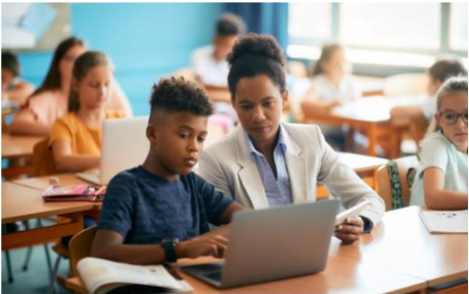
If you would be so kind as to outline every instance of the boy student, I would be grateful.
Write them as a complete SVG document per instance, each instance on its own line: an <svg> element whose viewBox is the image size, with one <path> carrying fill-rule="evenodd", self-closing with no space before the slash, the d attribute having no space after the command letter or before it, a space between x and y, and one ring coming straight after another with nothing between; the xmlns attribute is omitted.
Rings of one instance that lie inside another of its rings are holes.
<svg viewBox="0 0 469 294"><path fill-rule="evenodd" d="M227 87L227 79L229 68L226 58L231 51L238 36L244 34L246 30L246 26L242 19L236 15L227 13L222 15L216 22L215 35L211 45L200 48L195 51L192 56L192 67L197 78L201 80L203 84L219 87Z"/></svg>
<svg viewBox="0 0 469 294"><path fill-rule="evenodd" d="M222 258L228 243L227 234L230 227L226 226L209 232L209 224L219 225L228 223L235 211L241 210L242 206L215 190L214 187L191 171L201 154L204 141L207 134L207 121L213 110L205 93L193 84L180 79L161 79L159 84L154 86L151 96L151 112L146 134L150 144L150 149L146 159L142 165L122 172L113 178L108 187L92 248L91 256L122 262L137 264L156 264L166 262L174 262L179 258L187 257L192 258L208 255Z"/></svg>

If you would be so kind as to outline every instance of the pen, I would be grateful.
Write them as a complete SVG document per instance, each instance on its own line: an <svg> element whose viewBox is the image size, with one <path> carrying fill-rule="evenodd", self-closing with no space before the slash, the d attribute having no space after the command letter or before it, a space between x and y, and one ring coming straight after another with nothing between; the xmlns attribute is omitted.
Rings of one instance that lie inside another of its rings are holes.
<svg viewBox="0 0 469 294"><path fill-rule="evenodd" d="M106 189L106 185L102 186L97 190L98 191L94 194L97 195L98 195Z"/></svg>

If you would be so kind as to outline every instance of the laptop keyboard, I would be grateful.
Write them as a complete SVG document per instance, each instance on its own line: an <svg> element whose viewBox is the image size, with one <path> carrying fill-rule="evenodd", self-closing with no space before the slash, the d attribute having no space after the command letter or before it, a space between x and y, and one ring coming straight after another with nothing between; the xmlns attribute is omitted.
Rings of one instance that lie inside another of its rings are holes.
<svg viewBox="0 0 469 294"><path fill-rule="evenodd" d="M211 263L196 265L181 267L182 270L189 274L210 279L211 280L219 282L221 281L222 275L223 263L219 262L220 263Z"/></svg>
<svg viewBox="0 0 469 294"><path fill-rule="evenodd" d="M203 264L192 266L192 268L198 268L196 269L200 272L208 272L221 271L222 269L222 265L218 263L206 263L208 264Z"/></svg>
<svg viewBox="0 0 469 294"><path fill-rule="evenodd" d="M212 280L219 281L221 281L222 276L222 272L221 271L217 271L217 272L208 273L204 273L203 275L208 278Z"/></svg>

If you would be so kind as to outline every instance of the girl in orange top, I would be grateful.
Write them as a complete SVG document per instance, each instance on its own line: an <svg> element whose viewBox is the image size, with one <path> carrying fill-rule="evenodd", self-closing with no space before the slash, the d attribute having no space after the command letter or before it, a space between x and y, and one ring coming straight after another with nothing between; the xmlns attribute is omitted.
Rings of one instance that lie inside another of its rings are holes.
<svg viewBox="0 0 469 294"><path fill-rule="evenodd" d="M69 92L73 66L76 59L87 50L87 46L82 39L75 37L70 37L60 43L54 53L53 59L47 74L42 84L32 95L28 100L26 105L15 117L9 128L10 132L31 135L48 135L51 127L55 120L61 117L67 113L67 108ZM113 78L112 89L112 94L108 100L106 108L124 111L128 117L132 115L130 105L125 95Z"/></svg>
<svg viewBox="0 0 469 294"><path fill-rule="evenodd" d="M106 110L106 103L110 97L113 75L111 63L104 53L96 51L90 51L81 55L75 62L72 73L72 79L68 104L68 114L56 120L52 127L49 137L49 145L52 149L53 156L57 169L62 172L81 171L99 167L101 151L101 141L102 123L104 119L111 118L124 117L124 112L113 110Z"/></svg>

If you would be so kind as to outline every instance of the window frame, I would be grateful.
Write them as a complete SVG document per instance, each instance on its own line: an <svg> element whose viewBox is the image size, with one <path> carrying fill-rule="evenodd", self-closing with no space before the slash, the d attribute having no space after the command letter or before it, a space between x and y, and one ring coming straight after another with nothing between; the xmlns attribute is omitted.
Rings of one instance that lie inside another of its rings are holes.
<svg viewBox="0 0 469 294"><path fill-rule="evenodd" d="M440 3L441 7L440 11L441 15L439 43L438 49L416 48L382 47L378 47L362 45L346 45L347 48L369 50L385 52L396 52L416 54L421 54L438 56L444 54L454 54L462 57L466 57L468 53L468 50L462 50L452 49L450 46L450 7L451 3ZM341 3L331 3L331 36L328 38L310 38L289 36L288 44L292 45L321 46L325 42L333 40L340 40L340 13ZM405 3L399 2L400 5Z"/></svg>

